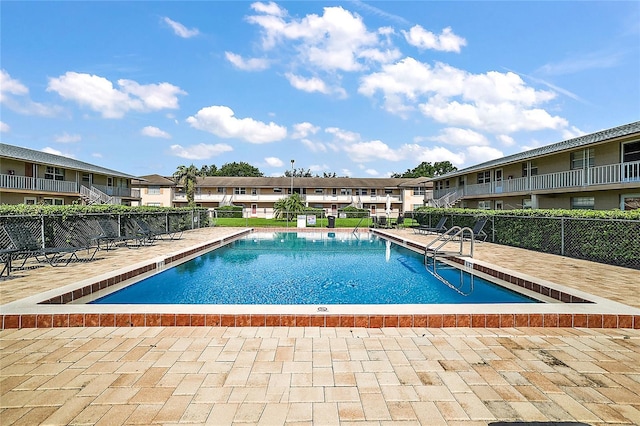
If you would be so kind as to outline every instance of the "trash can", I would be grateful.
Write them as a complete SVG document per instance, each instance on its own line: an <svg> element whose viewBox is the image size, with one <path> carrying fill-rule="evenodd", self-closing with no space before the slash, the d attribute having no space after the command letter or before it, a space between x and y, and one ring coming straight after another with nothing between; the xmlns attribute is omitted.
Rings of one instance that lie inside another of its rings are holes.
<svg viewBox="0 0 640 426"><path fill-rule="evenodd" d="M335 221L336 217L332 215L328 216L327 215L328 223L328 228L335 228Z"/></svg>

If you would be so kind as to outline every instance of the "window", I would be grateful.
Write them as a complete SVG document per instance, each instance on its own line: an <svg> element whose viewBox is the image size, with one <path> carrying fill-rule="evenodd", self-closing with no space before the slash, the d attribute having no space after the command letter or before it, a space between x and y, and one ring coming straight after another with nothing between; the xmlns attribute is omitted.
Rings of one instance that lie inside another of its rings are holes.
<svg viewBox="0 0 640 426"><path fill-rule="evenodd" d="M627 211L632 210L636 210L640 209L640 194L632 194L628 195L621 195L621 209Z"/></svg>
<svg viewBox="0 0 640 426"><path fill-rule="evenodd" d="M501 200L496 200L495 203L495 210L503 210L504 206L503 201Z"/></svg>
<svg viewBox="0 0 640 426"><path fill-rule="evenodd" d="M595 150L593 148L572 152L571 155L571 170L582 169L582 168L593 167L595 163L594 161L595 157Z"/></svg>
<svg viewBox="0 0 640 426"><path fill-rule="evenodd" d="M243 188L238 187L234 188L234 194L237 195L245 195L246 193L246 188Z"/></svg>
<svg viewBox="0 0 640 426"><path fill-rule="evenodd" d="M391 194L389 195L393 194L393 189L385 189L385 194Z"/></svg>
<svg viewBox="0 0 640 426"><path fill-rule="evenodd" d="M572 197L571 200L571 209L585 209L592 210L594 209L595 201L594 197Z"/></svg>
<svg viewBox="0 0 640 426"><path fill-rule="evenodd" d="M368 194L368 190L366 189L357 189L356 192L357 195L366 195Z"/></svg>
<svg viewBox="0 0 640 426"><path fill-rule="evenodd" d="M44 204L49 205L64 205L64 200L61 198L44 198L43 200Z"/></svg>
<svg viewBox="0 0 640 426"><path fill-rule="evenodd" d="M532 207L532 201L529 197L529 199L523 199L522 204L522 208L525 209L531 209Z"/></svg>
<svg viewBox="0 0 640 426"><path fill-rule="evenodd" d="M54 180L64 180L64 170L60 168L49 166L46 167L45 175L45 179Z"/></svg>
<svg viewBox="0 0 640 426"><path fill-rule="evenodd" d="M477 183L480 184L490 183L491 181L491 172L489 171L485 171L483 172L479 172L477 175Z"/></svg>
<svg viewBox="0 0 640 426"><path fill-rule="evenodd" d="M149 186L148 190L148 194L151 195L159 195L161 194L160 187L158 186Z"/></svg>
<svg viewBox="0 0 640 426"><path fill-rule="evenodd" d="M627 143L622 145L623 156L622 161L626 163L627 162L631 162L640 161L640 141L633 142Z"/></svg>
<svg viewBox="0 0 640 426"><path fill-rule="evenodd" d="M112 187L113 185L113 177L107 177L107 186L108 186Z"/></svg>
<svg viewBox="0 0 640 426"><path fill-rule="evenodd" d="M351 189L341 188L340 190L340 194L343 195L351 195Z"/></svg>
<svg viewBox="0 0 640 426"><path fill-rule="evenodd" d="M257 188L252 188L251 191L251 195L255 195L254 196L258 195L258 191Z"/></svg>
<svg viewBox="0 0 640 426"><path fill-rule="evenodd" d="M529 170L530 172L530 176L534 176L538 175L538 169L537 165L535 161L532 161L528 162L522 163L522 176L525 177L529 176Z"/></svg>
<svg viewBox="0 0 640 426"><path fill-rule="evenodd" d="M33 205L37 204L37 199L34 197L25 197L24 200L24 204L29 205Z"/></svg>
<svg viewBox="0 0 640 426"><path fill-rule="evenodd" d="M482 201L478 201L478 209L491 209L491 201L489 200L480 200Z"/></svg>
<svg viewBox="0 0 640 426"><path fill-rule="evenodd" d="M316 188L314 192L317 195L322 195L323 193L323 189L319 188Z"/></svg>
<svg viewBox="0 0 640 426"><path fill-rule="evenodd" d="M373 188L375 189L371 189L370 191L370 195L373 197L375 197L377 194L377 189Z"/></svg>
<svg viewBox="0 0 640 426"><path fill-rule="evenodd" d="M413 195L416 196L421 196L425 195L426 189L425 187L414 187L413 190Z"/></svg>
<svg viewBox="0 0 640 426"><path fill-rule="evenodd" d="M82 182L90 183L91 181L91 174L89 173L82 173Z"/></svg>
<svg viewBox="0 0 640 426"><path fill-rule="evenodd" d="M148 206L161 207L162 205L161 203L157 202L149 202L145 204Z"/></svg>
<svg viewBox="0 0 640 426"><path fill-rule="evenodd" d="M224 194L226 192L224 187L217 187L217 193L222 194Z"/></svg>

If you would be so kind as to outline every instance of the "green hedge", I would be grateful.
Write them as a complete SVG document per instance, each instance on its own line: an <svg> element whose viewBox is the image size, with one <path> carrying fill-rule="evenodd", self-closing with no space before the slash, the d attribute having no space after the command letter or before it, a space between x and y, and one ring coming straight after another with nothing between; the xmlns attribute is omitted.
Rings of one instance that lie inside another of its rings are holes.
<svg viewBox="0 0 640 426"><path fill-rule="evenodd" d="M243 207L241 206L230 205L228 206L216 207L217 217L220 218L243 218Z"/></svg>
<svg viewBox="0 0 640 426"><path fill-rule="evenodd" d="M448 216L447 226L471 227L479 217L488 217L489 221L484 230L489 236L487 240L499 244L619 266L640 269L640 210L631 211L549 210L490 210L419 208L412 214L419 223L434 226L442 216Z"/></svg>

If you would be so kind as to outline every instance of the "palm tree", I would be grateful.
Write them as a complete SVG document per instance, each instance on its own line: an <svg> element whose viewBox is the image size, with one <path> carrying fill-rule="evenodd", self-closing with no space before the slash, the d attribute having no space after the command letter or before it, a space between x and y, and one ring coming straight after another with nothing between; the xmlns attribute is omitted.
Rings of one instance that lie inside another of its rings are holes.
<svg viewBox="0 0 640 426"><path fill-rule="evenodd" d="M195 205L194 200L195 186L197 177L200 175L200 172L193 164L188 167L182 165L178 167L176 171L173 175L173 178L176 183L184 185L185 190L188 204L191 207Z"/></svg>
<svg viewBox="0 0 640 426"><path fill-rule="evenodd" d="M289 220L293 215L297 215L299 213L303 213L306 209L305 204L298 193L294 193L289 196L285 198L279 200L274 203L274 213L276 218L281 219L285 217Z"/></svg>

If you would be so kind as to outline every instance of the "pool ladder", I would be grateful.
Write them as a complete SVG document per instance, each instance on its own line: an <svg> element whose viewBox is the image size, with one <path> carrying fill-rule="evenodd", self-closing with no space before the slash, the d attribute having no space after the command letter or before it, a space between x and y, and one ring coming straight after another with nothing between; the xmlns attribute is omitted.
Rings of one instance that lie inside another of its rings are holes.
<svg viewBox="0 0 640 426"><path fill-rule="evenodd" d="M462 228L458 226L454 226L429 243L425 248L424 257L424 263L427 270L429 272L441 282L465 297L473 292L474 282L474 275L470 273L470 287L467 293L463 289L465 283L463 270L459 268L460 276L460 281L458 287L452 284L438 273L437 261L438 257L456 256L473 257L474 245L474 237L473 230L468 227ZM445 250L445 245L458 242L458 250ZM468 247L468 253L465 253L465 242L469 242ZM468 233L468 239L464 237ZM429 267L430 263L432 266L431 270Z"/></svg>
<svg viewBox="0 0 640 426"><path fill-rule="evenodd" d="M472 229L468 227L462 228L458 226L454 226L445 232L439 235L425 247L425 264L427 258L430 257L436 258L440 256L454 256L473 257L474 245L474 234ZM445 245L458 242L458 250L446 250ZM465 243L468 242L468 252L465 254ZM469 237L465 237L467 233Z"/></svg>

